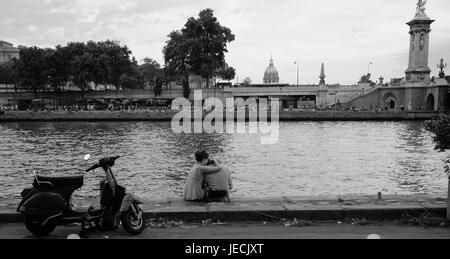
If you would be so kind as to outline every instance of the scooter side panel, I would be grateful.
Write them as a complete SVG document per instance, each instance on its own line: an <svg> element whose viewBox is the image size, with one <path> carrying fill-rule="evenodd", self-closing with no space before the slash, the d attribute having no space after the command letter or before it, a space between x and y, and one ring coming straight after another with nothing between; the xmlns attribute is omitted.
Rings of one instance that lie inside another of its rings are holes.
<svg viewBox="0 0 450 259"><path fill-rule="evenodd" d="M41 192L35 194L26 201L23 205L26 208L25 213L30 214L42 214L55 213L64 211L66 207L66 203L63 197L57 193L49 192Z"/></svg>

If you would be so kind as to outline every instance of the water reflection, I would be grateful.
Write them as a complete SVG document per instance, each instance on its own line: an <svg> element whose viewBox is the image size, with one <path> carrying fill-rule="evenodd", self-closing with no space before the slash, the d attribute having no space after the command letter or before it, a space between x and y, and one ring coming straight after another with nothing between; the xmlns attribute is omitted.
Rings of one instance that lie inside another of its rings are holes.
<svg viewBox="0 0 450 259"><path fill-rule="evenodd" d="M181 196L187 173L193 162L189 157L196 150L205 149L232 169L239 196L323 195L356 194L374 194L380 191L387 193L408 193L427 192L436 193L445 191L446 183L442 168L445 155L434 151L431 136L425 130L422 122L297 122L281 123L279 143L275 145L265 146L260 144L260 136L249 134L173 134L169 122L121 122L75 123L10 123L0 124L0 153L2 160L0 167L0 179L2 183L0 197L17 197L21 189L31 183L31 170L38 170L45 174L58 175L80 175L96 159L110 155L129 155L119 160L115 168L119 181L139 195L150 198L175 197ZM94 173L85 174L85 187L76 195L93 198L102 172L98 170ZM82 159L87 152L94 157L88 163Z"/></svg>
<svg viewBox="0 0 450 259"><path fill-rule="evenodd" d="M442 156L433 151L432 152L433 145L430 134L425 130L422 123L408 123L397 128L396 132L397 136L397 148L404 151L395 155L396 165L390 178L397 183L399 188L405 192L420 193L428 192L436 188L440 185L438 180L437 182L434 181L444 176L439 171L439 165L443 165L439 160ZM431 181L430 179L435 179Z"/></svg>

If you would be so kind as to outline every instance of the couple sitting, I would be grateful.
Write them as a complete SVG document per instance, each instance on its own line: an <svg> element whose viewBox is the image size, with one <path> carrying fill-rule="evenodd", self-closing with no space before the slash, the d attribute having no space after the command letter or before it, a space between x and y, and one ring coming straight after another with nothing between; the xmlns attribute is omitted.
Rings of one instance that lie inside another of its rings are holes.
<svg viewBox="0 0 450 259"><path fill-rule="evenodd" d="M184 192L184 199L187 201L195 201L218 202L226 201L230 202L230 191L233 187L230 172L227 168L220 165L214 160L209 160L209 154L205 151L200 151L195 153L195 158L196 162L189 174L188 177Z"/></svg>

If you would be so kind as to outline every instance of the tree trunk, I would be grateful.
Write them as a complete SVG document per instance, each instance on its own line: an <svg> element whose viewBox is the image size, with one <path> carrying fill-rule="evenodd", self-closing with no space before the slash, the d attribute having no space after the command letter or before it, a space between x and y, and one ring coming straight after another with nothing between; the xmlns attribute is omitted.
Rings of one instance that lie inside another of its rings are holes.
<svg viewBox="0 0 450 259"><path fill-rule="evenodd" d="M185 76L183 84L183 94L184 98L189 99L190 93L189 76Z"/></svg>

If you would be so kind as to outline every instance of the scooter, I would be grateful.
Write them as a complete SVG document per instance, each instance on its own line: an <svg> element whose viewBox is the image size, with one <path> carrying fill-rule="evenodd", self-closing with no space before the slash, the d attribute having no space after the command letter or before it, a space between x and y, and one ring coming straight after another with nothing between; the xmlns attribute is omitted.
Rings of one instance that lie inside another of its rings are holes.
<svg viewBox="0 0 450 259"><path fill-rule="evenodd" d="M24 215L26 228L33 234L39 236L46 236L53 232L57 226L77 223L81 223L81 228L80 235L85 237L90 229L111 230L117 228L121 222L124 229L131 235L137 235L143 232L146 226L143 212L139 205L143 203L137 197L132 194L127 194L126 189L118 184L111 170L119 156L102 159L85 172L93 171L98 168L102 168L107 176L105 180L101 181L100 186L101 199L100 202L101 208L97 210L91 208L86 212L74 211L71 199L74 192L83 186L84 176L62 177L48 177L40 176L34 173L34 177L33 188L24 189L21 194L23 198L17 209L18 212ZM85 160L89 159L91 155L86 155Z"/></svg>

